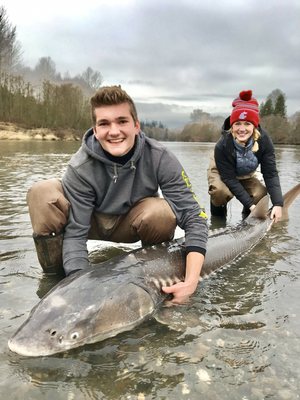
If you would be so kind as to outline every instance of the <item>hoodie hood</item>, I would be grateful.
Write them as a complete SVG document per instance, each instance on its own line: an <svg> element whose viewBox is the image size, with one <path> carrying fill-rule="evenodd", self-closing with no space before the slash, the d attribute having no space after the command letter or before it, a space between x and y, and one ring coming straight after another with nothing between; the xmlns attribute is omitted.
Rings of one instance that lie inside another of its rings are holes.
<svg viewBox="0 0 300 400"><path fill-rule="evenodd" d="M222 126L222 134L223 134L229 131L231 126L230 125L230 116L228 117L224 120L224 122Z"/></svg>

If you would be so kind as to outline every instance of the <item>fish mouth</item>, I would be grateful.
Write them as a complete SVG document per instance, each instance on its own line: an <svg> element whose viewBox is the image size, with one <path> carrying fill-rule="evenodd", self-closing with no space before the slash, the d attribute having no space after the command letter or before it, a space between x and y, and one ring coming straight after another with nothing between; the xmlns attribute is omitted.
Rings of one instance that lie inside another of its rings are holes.
<svg viewBox="0 0 300 400"><path fill-rule="evenodd" d="M62 346L61 348L55 347L51 348L46 346L40 346L38 349L37 347L33 345L31 346L26 343L23 344L11 338L8 342L8 347L12 352L17 354L21 356L30 357L38 357L49 356L67 351L77 347L79 347L83 344L79 344L75 346L74 347L74 343L72 346Z"/></svg>
<svg viewBox="0 0 300 400"><path fill-rule="evenodd" d="M29 357L37 357L48 356L70 350L70 349L81 346L82 344L81 342L75 343L77 344L71 343L67 344L61 340L56 340L52 342L42 341L37 337L31 337L30 340L27 337L15 335L8 340L8 348L13 352L19 355Z"/></svg>
<svg viewBox="0 0 300 400"><path fill-rule="evenodd" d="M101 332L101 335L97 334L92 335L88 338L84 337L75 342L76 341L70 341L67 339L58 339L52 342L51 343L51 339L48 344L43 345L41 341L37 337L33 338L32 336L30 341L25 337L19 337L15 335L8 340L8 347L12 352L17 354L21 356L30 357L41 357L54 355L60 353L69 351L74 349L102 341L116 336L120 333L131 330L137 324L134 322L126 326L126 330L122 325L119 329L107 330L105 333Z"/></svg>
<svg viewBox="0 0 300 400"><path fill-rule="evenodd" d="M22 344L11 338L8 342L8 347L12 352L17 354L21 356L30 357L36 357L50 355L52 354L48 351L42 351L41 349L37 352L38 351L31 350L31 346L25 345Z"/></svg>
<svg viewBox="0 0 300 400"><path fill-rule="evenodd" d="M8 346L9 350L21 356L30 357L38 357L49 356L60 353L75 349L98 341L100 335L95 335L88 337L83 337L77 340L69 340L61 335L54 337L50 336L43 341L39 337L35 336L36 337L31 336L30 338L24 335L18 335L17 333L8 340ZM107 332L106 335L101 334L101 341L113 336L111 332Z"/></svg>

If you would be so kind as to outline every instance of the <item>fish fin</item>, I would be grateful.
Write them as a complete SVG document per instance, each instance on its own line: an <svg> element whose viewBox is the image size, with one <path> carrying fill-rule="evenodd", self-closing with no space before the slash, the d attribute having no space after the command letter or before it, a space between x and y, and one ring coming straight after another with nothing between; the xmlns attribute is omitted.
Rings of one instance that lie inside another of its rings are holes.
<svg viewBox="0 0 300 400"><path fill-rule="evenodd" d="M248 218L251 217L262 219L266 219L268 216L269 212L269 197L270 196L266 195L259 201L254 209L255 210L252 210Z"/></svg>
<svg viewBox="0 0 300 400"><path fill-rule="evenodd" d="M266 219L269 215L270 211L268 207L269 203L269 197L270 196L266 195L259 201L254 209L250 214L248 218L251 217L262 219ZM298 184L291 189L283 196L284 202L284 204L282 210L282 216L281 221L289 219L288 218L288 209L295 199L300 193L300 184Z"/></svg>
<svg viewBox="0 0 300 400"><path fill-rule="evenodd" d="M284 202L283 208L282 211L282 216L281 220L287 220L288 218L288 209L295 199L300 193L300 184L298 184L291 189L283 196Z"/></svg>

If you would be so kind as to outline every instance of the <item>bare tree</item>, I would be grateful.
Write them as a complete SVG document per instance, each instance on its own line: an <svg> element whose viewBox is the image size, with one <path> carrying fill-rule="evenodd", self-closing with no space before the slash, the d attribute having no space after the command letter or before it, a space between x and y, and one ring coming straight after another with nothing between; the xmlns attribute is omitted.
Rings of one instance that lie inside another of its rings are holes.
<svg viewBox="0 0 300 400"><path fill-rule="evenodd" d="M38 78L42 81L44 80L51 81L55 81L55 80L57 76L56 71L56 67L55 62L50 58L52 57L41 57L35 67L34 72Z"/></svg>
<svg viewBox="0 0 300 400"><path fill-rule="evenodd" d="M21 49L16 39L16 27L12 26L7 17L6 10L3 6L0 6L0 71L5 72L13 72L13 71L21 60Z"/></svg>
<svg viewBox="0 0 300 400"><path fill-rule="evenodd" d="M95 90L99 89L103 80L101 73L97 71L95 71L90 67L88 67L81 75L80 77L84 80L91 89Z"/></svg>
<svg viewBox="0 0 300 400"><path fill-rule="evenodd" d="M206 122L209 120L210 116L210 114L206 112L205 112L201 109L194 109L190 115L190 118L192 122Z"/></svg>

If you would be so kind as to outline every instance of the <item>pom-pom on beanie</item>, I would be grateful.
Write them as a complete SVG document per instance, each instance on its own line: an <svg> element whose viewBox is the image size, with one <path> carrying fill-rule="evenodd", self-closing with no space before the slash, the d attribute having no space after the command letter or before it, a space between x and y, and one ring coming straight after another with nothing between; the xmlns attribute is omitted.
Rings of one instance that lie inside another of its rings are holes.
<svg viewBox="0 0 300 400"><path fill-rule="evenodd" d="M246 121L250 122L257 128L259 124L259 107L258 103L256 99L252 97L252 91L250 90L240 92L239 97L233 100L232 105L234 107L230 117L230 126L235 122L240 121Z"/></svg>

